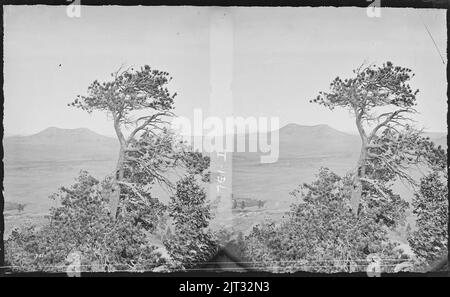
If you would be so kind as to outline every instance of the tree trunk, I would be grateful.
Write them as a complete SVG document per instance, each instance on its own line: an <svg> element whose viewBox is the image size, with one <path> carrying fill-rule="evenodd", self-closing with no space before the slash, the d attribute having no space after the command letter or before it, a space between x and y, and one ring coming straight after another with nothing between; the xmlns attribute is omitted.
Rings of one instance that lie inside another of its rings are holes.
<svg viewBox="0 0 450 297"><path fill-rule="evenodd" d="M123 180L124 163L125 155L125 148L121 146L119 153L119 157L117 162L115 174L114 178L114 182L112 190L110 197L110 213L114 220L115 219L117 215L117 211L119 203L121 191L118 182Z"/></svg>
<svg viewBox="0 0 450 297"><path fill-rule="evenodd" d="M361 198L362 194L362 184L361 177L362 179L365 175L365 170L366 150L366 146L362 145L360 156L358 162L357 170L353 187L353 189L351 197L351 206L352 210L355 215L358 215L358 211Z"/></svg>
<svg viewBox="0 0 450 297"><path fill-rule="evenodd" d="M368 145L367 141L367 137L361 123L361 119L357 116L356 120L356 124L361 138L362 143L361 147L360 156L357 165L357 171L355 176L355 180L353 186L353 190L351 196L351 200L350 202L352 210L355 215L358 215L359 204L360 204L362 193L362 181L361 179L365 177L366 173L367 146Z"/></svg>
<svg viewBox="0 0 450 297"><path fill-rule="evenodd" d="M110 197L110 214L114 220L115 220L120 199L121 190L120 186L118 182L123 180L124 172L125 153L127 146L127 142L120 129L120 124L118 119L114 114L114 126L120 145L119 155L116 167L114 178L114 182L112 190Z"/></svg>

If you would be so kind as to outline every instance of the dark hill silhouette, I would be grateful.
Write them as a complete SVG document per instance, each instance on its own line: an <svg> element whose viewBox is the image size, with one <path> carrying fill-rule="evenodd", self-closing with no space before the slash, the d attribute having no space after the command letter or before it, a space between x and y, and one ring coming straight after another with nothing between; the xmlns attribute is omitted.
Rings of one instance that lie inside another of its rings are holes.
<svg viewBox="0 0 450 297"><path fill-rule="evenodd" d="M50 127L38 133L28 136L18 136L6 137L3 142L5 153L5 162L20 163L47 161L68 161L90 159L94 160L98 159L102 160L116 157L118 149L118 142L116 139L98 134L86 128L70 129L65 129Z"/></svg>
<svg viewBox="0 0 450 297"><path fill-rule="evenodd" d="M360 149L361 142L358 135L353 135L339 131L327 125L319 125L309 126L294 124L289 124L279 129L279 162L289 160L289 162L297 159L330 157L351 156L357 154ZM236 163L235 166L242 162L259 163L259 159L260 153L238 152L233 155L233 159ZM249 133L245 135L248 142ZM238 137L244 137L243 135Z"/></svg>
<svg viewBox="0 0 450 297"><path fill-rule="evenodd" d="M15 139L29 140L36 141L40 141L44 142L46 141L50 141L58 143L74 143L72 142L80 143L81 141L92 142L108 142L117 141L113 138L101 135L86 128L66 129L58 128L54 127L50 127L38 133L29 136L15 137Z"/></svg>
<svg viewBox="0 0 450 297"><path fill-rule="evenodd" d="M299 157L320 156L334 154L351 154L359 151L359 149L361 142L359 136L339 131L327 125L306 126L295 124L289 124L279 129L280 149L280 158L286 158Z"/></svg>
<svg viewBox="0 0 450 297"><path fill-rule="evenodd" d="M348 157L358 155L360 150L361 142L359 135L346 133L335 129L325 124L310 126L295 124L289 124L279 129L279 161L303 158L332 157ZM447 137L445 133L436 133L428 132L423 135L427 136L438 145L447 147ZM233 155L235 160L250 160L255 161L259 160L260 153L239 152ZM249 134L245 134L246 141L249 142ZM244 137L243 134L237 137Z"/></svg>

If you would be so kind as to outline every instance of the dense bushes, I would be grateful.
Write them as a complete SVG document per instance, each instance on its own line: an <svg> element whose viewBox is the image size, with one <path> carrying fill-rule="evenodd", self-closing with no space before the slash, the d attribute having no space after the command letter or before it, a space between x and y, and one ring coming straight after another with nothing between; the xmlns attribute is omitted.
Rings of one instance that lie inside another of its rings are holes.
<svg viewBox="0 0 450 297"><path fill-rule="evenodd" d="M165 271L189 268L200 262L208 260L216 250L215 238L208 227L211 216L205 193L199 182L205 176L192 173L187 175L178 182L175 192L168 206L160 203L158 199L151 197L149 190L140 190L138 196L135 191L126 189L120 202L118 215L114 220L109 211L109 197L113 181L110 177L100 182L86 172L81 172L72 186L62 188L52 196L61 206L51 208L48 223L41 227L29 226L14 230L6 242L6 259L9 266L18 271L41 271L64 272L68 264L68 255L77 251L81 256L81 271L115 271L119 270L136 271L150 271L157 267ZM155 245L156 233L168 225L166 220L169 215L173 220L172 231L163 238L164 244L160 241Z"/></svg>
<svg viewBox="0 0 450 297"><path fill-rule="evenodd" d="M342 178L326 169L321 169L317 180L310 184L306 184L292 194L302 199L293 205L287 217L280 224L270 223L256 226L246 239L247 245L245 252L245 256L261 269L280 272L308 271L315 272L342 272L365 271L368 264L366 257L371 254L376 254L383 259L382 265L388 270L393 268L396 263L400 262L401 254L395 249L395 245L388 242L387 233L382 222L378 219L376 214L369 212L363 212L357 217L349 209L350 190L348 184L347 177Z"/></svg>
<svg viewBox="0 0 450 297"><path fill-rule="evenodd" d="M448 177L446 165L440 168L436 168L430 173L421 179L420 187L413 200L413 212L417 217L416 226L416 230L410 234L408 240L412 249L417 256L424 264L428 264L439 259L448 254L448 184L447 186ZM446 163L446 153L443 157Z"/></svg>
<svg viewBox="0 0 450 297"><path fill-rule="evenodd" d="M21 271L66 271L66 257L72 252L79 252L81 256L81 271L124 270L149 270L166 262L155 250L148 238L146 228L135 218L140 216L138 211L130 212L123 212L114 222L108 212L108 200L102 193L108 185L108 180L101 183L86 172L81 172L74 185L68 188L63 187L52 197L62 204L51 209L48 223L42 227L28 226L20 230L14 230L6 243L6 259L8 264Z"/></svg>

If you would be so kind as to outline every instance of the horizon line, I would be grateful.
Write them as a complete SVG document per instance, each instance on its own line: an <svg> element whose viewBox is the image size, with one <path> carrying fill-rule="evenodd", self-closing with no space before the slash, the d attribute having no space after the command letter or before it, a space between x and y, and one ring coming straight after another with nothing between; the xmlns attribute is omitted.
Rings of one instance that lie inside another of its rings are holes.
<svg viewBox="0 0 450 297"><path fill-rule="evenodd" d="M16 137L26 137L36 135L46 130L53 128L61 130L78 130L85 129L89 131L93 132L102 136L116 138L116 134L104 134L97 131L88 127L66 128L59 127L55 126L50 126L37 132L28 134L10 134L4 133L3 138ZM276 130L280 130L288 126L294 125L298 126L309 127L326 126L331 128L336 131L352 135L358 135L358 131L356 129L351 131L347 130L346 131L337 129L332 126L328 124L322 124L308 125L296 123L288 123L281 127ZM424 130L425 133L429 133L446 134L448 135L448 131L434 131ZM259 131L250 132L246 131L245 134L256 133ZM193 137L205 136L203 135L190 135ZM261 132L270 132L275 130L266 130ZM184 134L179 134L182 135Z"/></svg>

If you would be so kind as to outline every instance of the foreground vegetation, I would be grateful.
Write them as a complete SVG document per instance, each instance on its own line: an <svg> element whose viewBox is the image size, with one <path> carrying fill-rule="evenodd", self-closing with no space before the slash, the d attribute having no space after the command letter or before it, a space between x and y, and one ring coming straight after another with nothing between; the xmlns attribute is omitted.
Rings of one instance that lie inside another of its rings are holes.
<svg viewBox="0 0 450 297"><path fill-rule="evenodd" d="M366 271L368 266L376 260L384 272L397 272L400 263L410 262L409 269L419 269L448 253L448 225L447 153L411 126L409 114L415 113L416 93L408 84L412 77L411 70L388 62L378 67L371 65L355 70L354 77L346 79L335 78L329 92L322 92L312 101L333 109L339 107L351 110L362 141L361 153L355 170L342 177L323 167L313 182L301 185L290 193L297 199L283 220L256 225L249 234L227 234L226 230L212 231L209 226L213 215L203 187L209 182L209 158L192 149L164 126L173 115L175 94L168 92L169 74L145 66L139 69L120 70L112 74L113 80L105 83L93 82L86 96L79 96L71 105L87 111L104 111L111 115L120 146L116 171L101 181L82 171L72 186L62 188L52 196L60 205L51 209L47 223L40 227L30 225L14 230L6 243L6 258L8 266L17 271L66 271L68 265L75 262L80 271L173 271L193 268L207 261L216 253L224 239L231 241L237 253L255 268L276 272L308 271L333 273ZM403 224L409 205L392 187L395 180L405 181L416 192L411 208L417 217L417 226L409 232L408 240L415 256L406 255L389 237L388 232ZM171 195L170 202L164 205L151 191L155 184L163 185ZM408 170L419 165L426 173L419 182L412 178ZM175 170L179 179L174 181L168 177ZM124 132L130 126L135 127L127 137ZM79 264L71 255L80 254ZM134 112L150 112L143 116Z"/></svg>

